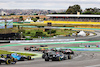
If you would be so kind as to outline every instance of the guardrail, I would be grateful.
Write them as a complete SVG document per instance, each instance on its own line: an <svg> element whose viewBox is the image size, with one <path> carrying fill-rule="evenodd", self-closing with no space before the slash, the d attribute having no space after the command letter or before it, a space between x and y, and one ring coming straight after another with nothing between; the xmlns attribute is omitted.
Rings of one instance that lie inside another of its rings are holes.
<svg viewBox="0 0 100 67"><path fill-rule="evenodd" d="M27 43L32 42L30 43L35 42L48 42L46 41L50 42L61 41L63 42L64 41L75 41L75 39L43 39L41 40L11 40L10 43Z"/></svg>
<svg viewBox="0 0 100 67"><path fill-rule="evenodd" d="M0 40L0 43L10 43L10 41L6 40Z"/></svg>
<svg viewBox="0 0 100 67"><path fill-rule="evenodd" d="M96 48L96 47L100 48L100 45L79 45L79 47L83 47L90 48Z"/></svg>

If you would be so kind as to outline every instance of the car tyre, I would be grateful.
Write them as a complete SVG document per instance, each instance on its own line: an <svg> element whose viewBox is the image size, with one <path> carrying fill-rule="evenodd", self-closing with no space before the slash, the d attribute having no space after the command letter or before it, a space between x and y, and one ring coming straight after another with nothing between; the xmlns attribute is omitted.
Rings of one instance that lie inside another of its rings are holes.
<svg viewBox="0 0 100 67"><path fill-rule="evenodd" d="M11 60L10 59L6 59L6 64L11 64Z"/></svg>
<svg viewBox="0 0 100 67"><path fill-rule="evenodd" d="M31 60L31 56L29 56L28 55L27 60Z"/></svg>
<svg viewBox="0 0 100 67"><path fill-rule="evenodd" d="M71 59L72 58L71 55L68 55L68 59Z"/></svg>
<svg viewBox="0 0 100 67"><path fill-rule="evenodd" d="M43 60L45 57L44 53L42 56Z"/></svg>
<svg viewBox="0 0 100 67"><path fill-rule="evenodd" d="M46 55L45 60L45 61L49 61L49 59Z"/></svg>
<svg viewBox="0 0 100 67"><path fill-rule="evenodd" d="M61 61L61 57L57 57L57 61Z"/></svg>

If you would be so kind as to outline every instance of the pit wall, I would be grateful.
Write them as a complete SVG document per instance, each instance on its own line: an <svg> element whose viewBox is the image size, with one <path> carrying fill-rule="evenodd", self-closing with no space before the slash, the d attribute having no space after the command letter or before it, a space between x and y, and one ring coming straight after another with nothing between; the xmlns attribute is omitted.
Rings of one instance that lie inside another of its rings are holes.
<svg viewBox="0 0 100 67"><path fill-rule="evenodd" d="M55 23L60 24L80 24L93 25L100 25L100 22L84 22L72 21L44 21L44 23L52 23L57 24Z"/></svg>

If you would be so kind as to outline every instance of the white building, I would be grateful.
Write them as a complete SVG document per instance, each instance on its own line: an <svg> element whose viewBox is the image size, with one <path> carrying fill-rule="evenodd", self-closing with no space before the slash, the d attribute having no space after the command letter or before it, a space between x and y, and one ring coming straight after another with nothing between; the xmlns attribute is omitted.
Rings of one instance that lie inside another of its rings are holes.
<svg viewBox="0 0 100 67"><path fill-rule="evenodd" d="M30 19L32 18L28 18L23 22L32 22L34 21Z"/></svg>
<svg viewBox="0 0 100 67"><path fill-rule="evenodd" d="M78 36L86 36L86 33L84 31L80 31L78 34Z"/></svg>
<svg viewBox="0 0 100 67"><path fill-rule="evenodd" d="M3 11L1 11L0 15L5 16L3 15L7 15L7 13Z"/></svg>

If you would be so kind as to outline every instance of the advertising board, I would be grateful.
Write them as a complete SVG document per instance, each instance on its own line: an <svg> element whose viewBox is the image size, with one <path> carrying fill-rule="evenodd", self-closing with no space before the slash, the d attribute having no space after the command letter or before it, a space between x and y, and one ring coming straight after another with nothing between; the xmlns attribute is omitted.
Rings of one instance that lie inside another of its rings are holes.
<svg viewBox="0 0 100 67"><path fill-rule="evenodd" d="M5 20L0 20L0 29L5 29Z"/></svg>
<svg viewBox="0 0 100 67"><path fill-rule="evenodd" d="M5 21L8 22L6 24L6 28L13 28L13 20L9 20Z"/></svg>

